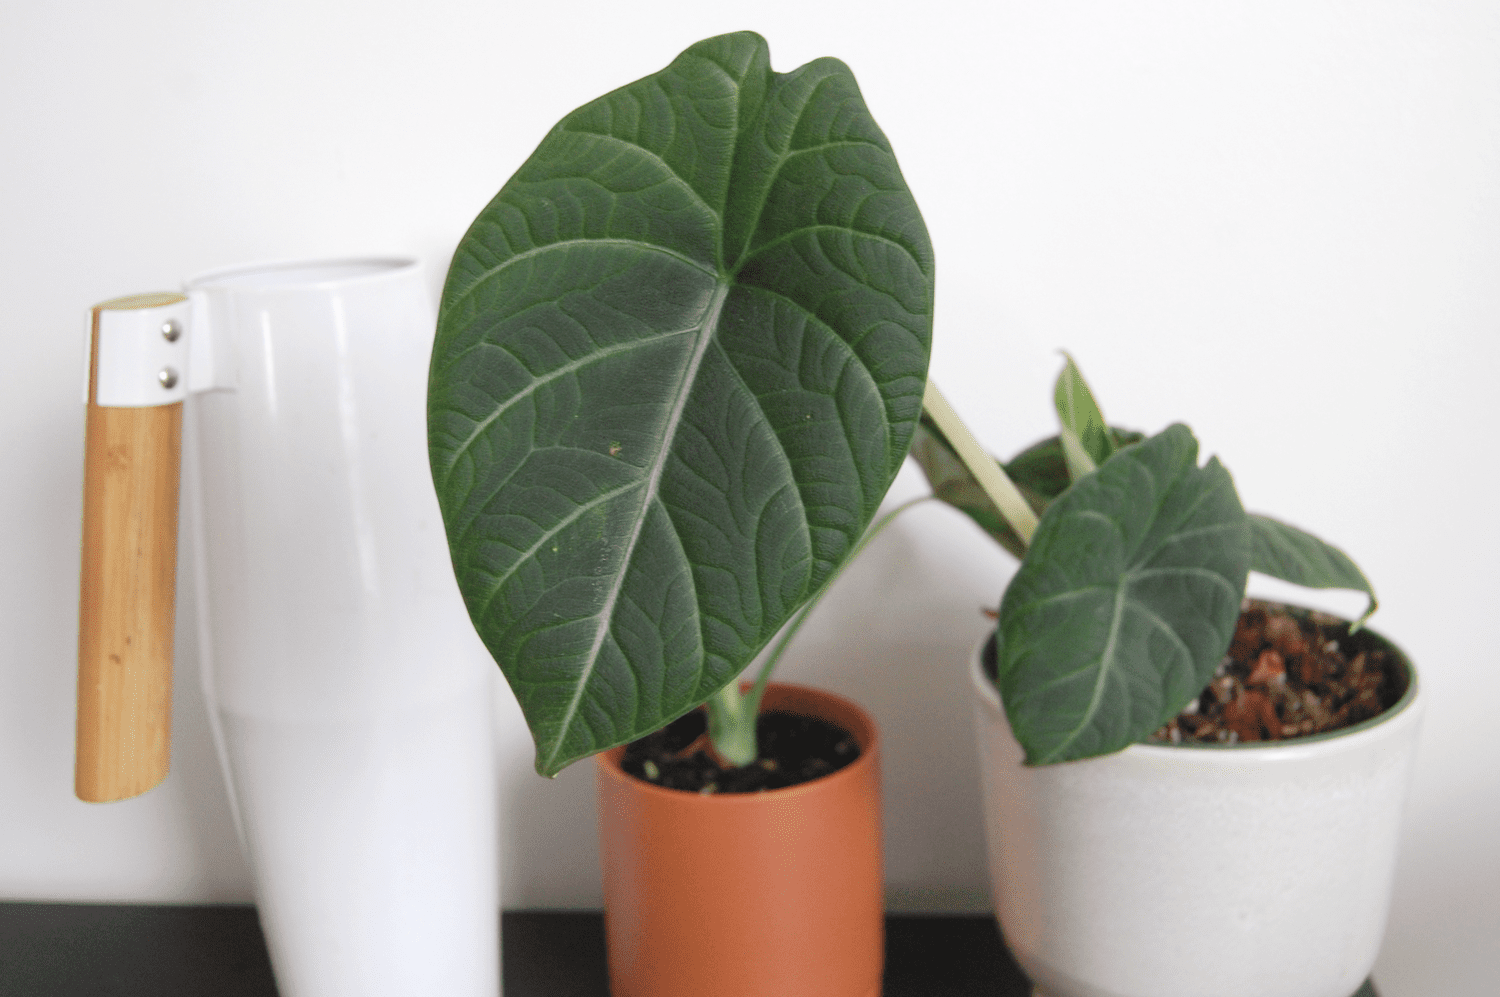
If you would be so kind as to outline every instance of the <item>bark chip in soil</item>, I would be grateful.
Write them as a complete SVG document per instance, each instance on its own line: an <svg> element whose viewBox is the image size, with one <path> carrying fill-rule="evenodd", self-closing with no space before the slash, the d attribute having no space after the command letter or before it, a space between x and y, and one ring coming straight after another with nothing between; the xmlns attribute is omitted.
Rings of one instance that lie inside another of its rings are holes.
<svg viewBox="0 0 1500 997"><path fill-rule="evenodd" d="M1148 740L1155 743L1235 743L1287 739L1325 733L1352 726L1377 715L1395 704L1403 692L1396 657L1366 632L1350 635L1348 622L1329 615L1259 600L1247 600L1228 651L1207 688L1173 719L1153 733Z"/></svg>

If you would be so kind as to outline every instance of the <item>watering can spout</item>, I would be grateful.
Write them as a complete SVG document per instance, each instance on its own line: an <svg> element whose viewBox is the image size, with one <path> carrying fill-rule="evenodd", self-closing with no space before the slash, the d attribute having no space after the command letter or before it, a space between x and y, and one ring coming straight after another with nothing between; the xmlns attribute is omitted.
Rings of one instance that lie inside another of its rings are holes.
<svg viewBox="0 0 1500 997"><path fill-rule="evenodd" d="M92 308L89 335L79 632L79 668L75 794L86 803L122 800L145 792L165 779L169 764L179 474L183 403L188 375L188 299L179 293L160 293L114 299Z"/></svg>

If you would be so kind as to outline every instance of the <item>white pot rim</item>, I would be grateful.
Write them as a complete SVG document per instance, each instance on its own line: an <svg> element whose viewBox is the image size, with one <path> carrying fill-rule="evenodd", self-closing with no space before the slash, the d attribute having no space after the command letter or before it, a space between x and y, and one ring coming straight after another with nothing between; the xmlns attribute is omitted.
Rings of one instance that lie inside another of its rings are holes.
<svg viewBox="0 0 1500 997"><path fill-rule="evenodd" d="M1198 765L1247 766L1297 762L1363 749L1369 742L1384 740L1419 722L1425 705L1416 668L1405 653L1386 637L1371 631L1395 653L1408 674L1407 690L1394 705L1377 715L1352 726L1325 733L1277 741L1244 742L1233 744L1181 744L1173 745L1137 743L1111 754L1057 763L1047 767L1079 765L1110 758L1126 757L1163 764L1170 762L1191 762ZM993 638L993 630L978 643L970 657L970 680L977 699L985 710L1003 719L1005 715L998 691L984 672L982 660L985 648Z"/></svg>
<svg viewBox="0 0 1500 997"><path fill-rule="evenodd" d="M184 285L189 291L252 286L259 292L286 290L297 291L346 285L357 282L403 277L420 267L418 261L410 258L393 256L354 256L317 259L272 260L215 269L198 274L188 279Z"/></svg>

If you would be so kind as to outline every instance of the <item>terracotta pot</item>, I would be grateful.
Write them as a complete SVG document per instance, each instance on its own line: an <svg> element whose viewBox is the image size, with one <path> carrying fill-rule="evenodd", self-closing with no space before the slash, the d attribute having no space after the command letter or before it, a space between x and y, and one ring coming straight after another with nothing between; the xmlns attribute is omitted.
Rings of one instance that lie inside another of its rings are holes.
<svg viewBox="0 0 1500 997"><path fill-rule="evenodd" d="M849 766L813 782L755 794L702 795L657 787L621 770L622 747L597 755L600 834L609 972L614 997L879 997L884 951L879 748L874 721L856 705L829 692L779 683L768 687L762 708L813 716L832 722L854 735L862 754Z"/></svg>
<svg viewBox="0 0 1500 997"><path fill-rule="evenodd" d="M1315 737L1227 746L1135 744L1115 754L1052 765L1025 767L994 686L981 668L982 647L971 660L992 885L997 914L1007 945L1042 997L1137 997L1197 993L1229 997L1348 997L1365 981L1379 949L1392 887L1401 814L1414 756L1423 703L1411 662L1387 641L1404 673L1405 693L1392 708L1358 725Z"/></svg>

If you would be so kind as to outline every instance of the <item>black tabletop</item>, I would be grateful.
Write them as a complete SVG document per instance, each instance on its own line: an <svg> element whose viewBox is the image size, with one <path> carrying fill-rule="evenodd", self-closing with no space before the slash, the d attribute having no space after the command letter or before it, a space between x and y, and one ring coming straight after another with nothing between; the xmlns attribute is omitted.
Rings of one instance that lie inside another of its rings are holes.
<svg viewBox="0 0 1500 997"><path fill-rule="evenodd" d="M0 996L19 997L275 997L277 992L255 911L252 906L101 905L0 902ZM1031 988L1004 948L992 917L893 915L887 917L887 952L883 997L1029 997ZM505 912L502 933L505 997L608 997L602 917L598 912ZM1375 997L1368 982L1355 997Z"/></svg>

